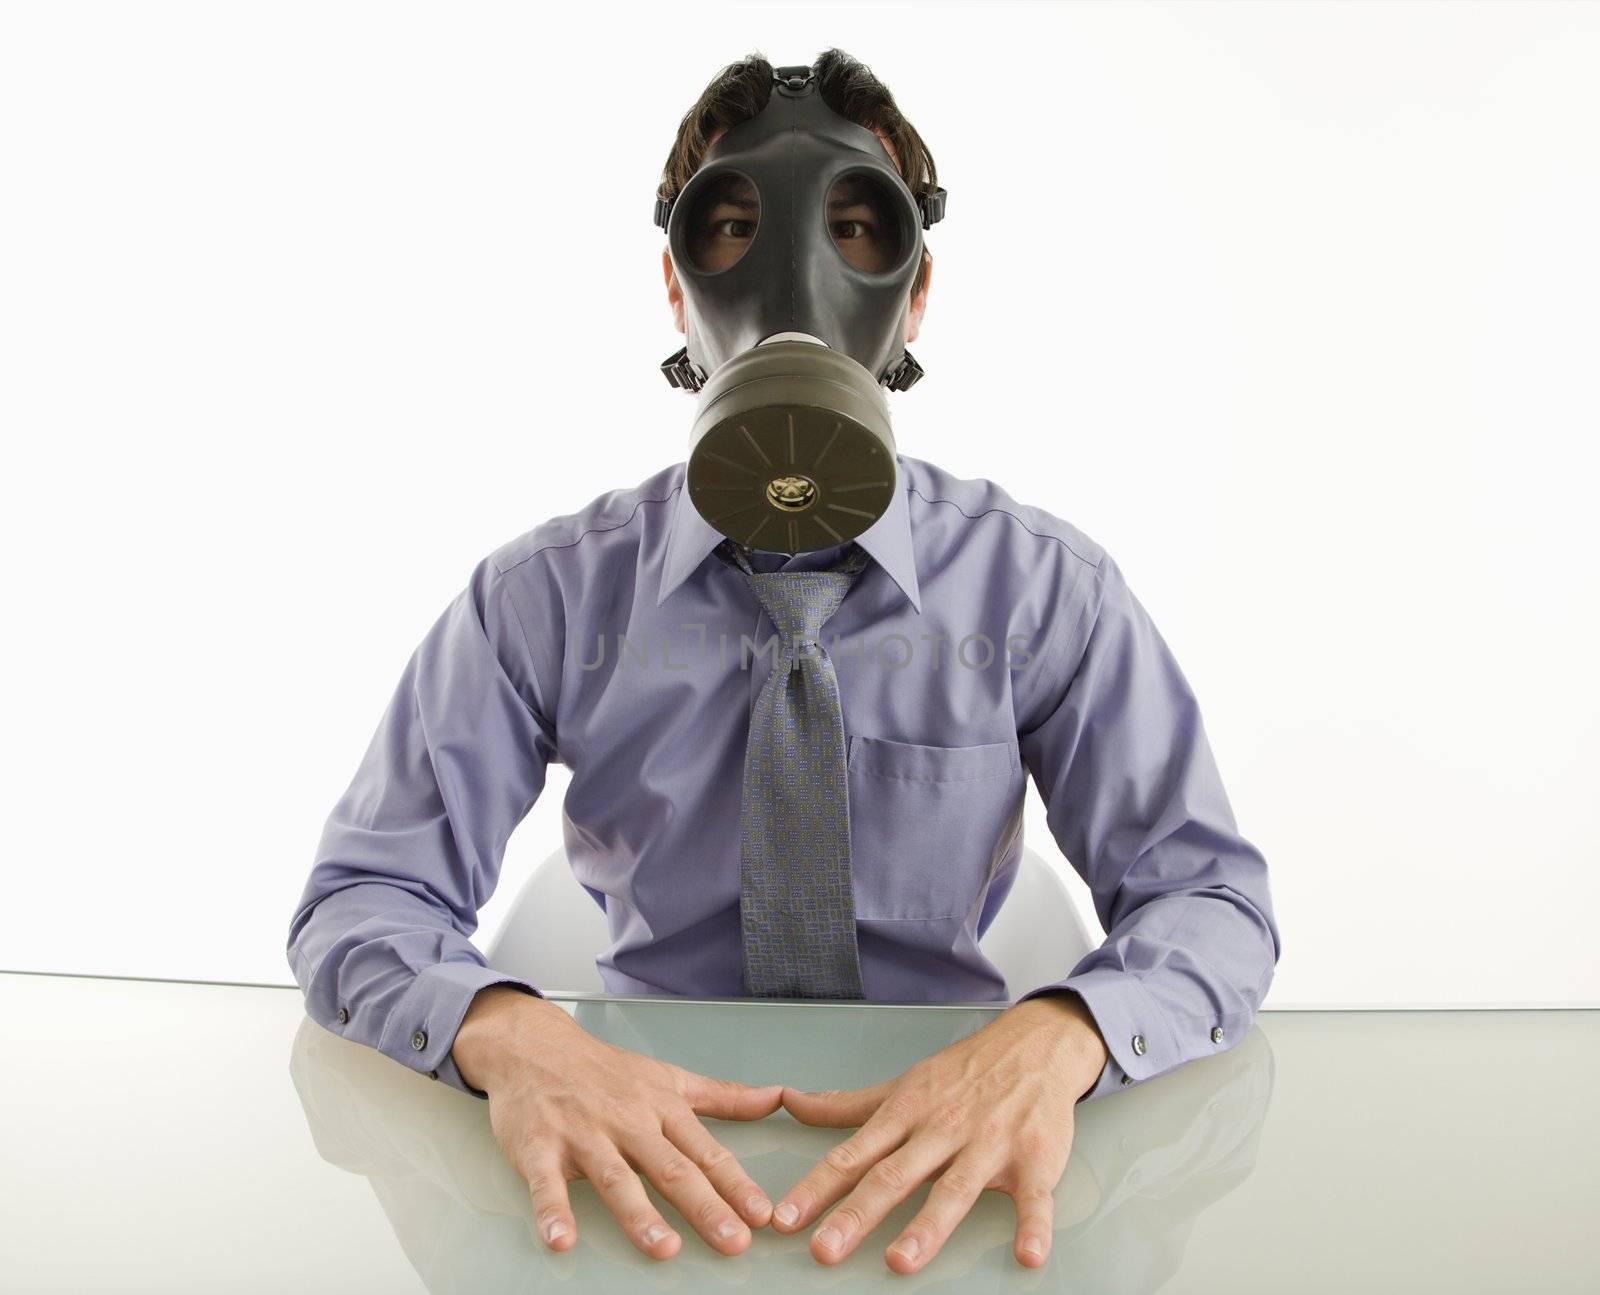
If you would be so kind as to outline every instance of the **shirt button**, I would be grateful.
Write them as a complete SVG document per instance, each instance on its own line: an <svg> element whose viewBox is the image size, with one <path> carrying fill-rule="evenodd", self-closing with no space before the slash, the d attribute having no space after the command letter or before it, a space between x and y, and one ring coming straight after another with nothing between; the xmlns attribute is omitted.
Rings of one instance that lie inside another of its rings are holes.
<svg viewBox="0 0 1600 1295"><path fill-rule="evenodd" d="M413 1048L419 1052L425 1049L427 1045L427 1035L425 1031L419 1029L413 1035L411 1041Z"/></svg>
<svg viewBox="0 0 1600 1295"><path fill-rule="evenodd" d="M345 1007L342 1006L338 1009L337 1016L338 1021L341 1025L347 1023L349 1019L349 1012Z"/></svg>
<svg viewBox="0 0 1600 1295"><path fill-rule="evenodd" d="M1210 1034L1211 1042L1219 1044L1222 1042L1224 1037L1224 1032L1221 1026L1212 1027Z"/></svg>
<svg viewBox="0 0 1600 1295"><path fill-rule="evenodd" d="M1146 1051L1146 1043L1142 1034L1135 1034L1132 1038L1131 1043L1132 1049L1135 1055L1143 1056Z"/></svg>
<svg viewBox="0 0 1600 1295"><path fill-rule="evenodd" d="M1131 1076L1124 1075L1121 1080L1121 1084L1125 1086L1130 1085L1134 1082Z"/></svg>
<svg viewBox="0 0 1600 1295"><path fill-rule="evenodd" d="M435 1080L439 1080L439 1073L437 1069L429 1071L429 1078Z"/></svg>

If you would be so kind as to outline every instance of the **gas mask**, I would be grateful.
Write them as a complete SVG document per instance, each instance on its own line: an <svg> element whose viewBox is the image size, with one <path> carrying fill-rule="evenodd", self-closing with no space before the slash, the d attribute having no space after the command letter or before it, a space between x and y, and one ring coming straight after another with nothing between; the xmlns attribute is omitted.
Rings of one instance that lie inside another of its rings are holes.
<svg viewBox="0 0 1600 1295"><path fill-rule="evenodd" d="M822 99L813 68L777 67L769 102L759 114L726 130L676 197L656 200L655 220L667 231L668 250L684 297L687 344L660 366L671 385L698 394L686 476L690 500L718 533L755 548L796 554L841 544L867 529L886 510L896 487L895 447L885 391L909 389L924 373L902 343L910 293L923 254L922 232L944 215L945 189L913 196L875 133L835 113Z"/></svg>

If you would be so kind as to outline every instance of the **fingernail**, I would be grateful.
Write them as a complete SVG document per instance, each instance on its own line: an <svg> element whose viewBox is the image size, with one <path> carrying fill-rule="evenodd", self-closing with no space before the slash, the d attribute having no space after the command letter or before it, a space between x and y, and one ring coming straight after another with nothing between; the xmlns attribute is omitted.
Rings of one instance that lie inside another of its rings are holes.
<svg viewBox="0 0 1600 1295"><path fill-rule="evenodd" d="M746 1209L749 1214L758 1215L770 1208L770 1201L762 1195L753 1195L746 1201Z"/></svg>
<svg viewBox="0 0 1600 1295"><path fill-rule="evenodd" d="M567 1234L568 1229L562 1220L555 1220L548 1224L545 1230L546 1241L555 1241Z"/></svg>
<svg viewBox="0 0 1600 1295"><path fill-rule="evenodd" d="M841 1232L833 1226L828 1226L821 1229L817 1234L817 1240L826 1250L837 1250L842 1243L843 1237Z"/></svg>
<svg viewBox="0 0 1600 1295"><path fill-rule="evenodd" d="M908 1261L914 1260L920 1251L920 1243L916 1237L906 1237L896 1244L892 1249Z"/></svg>
<svg viewBox="0 0 1600 1295"><path fill-rule="evenodd" d="M1032 1256L1041 1256L1043 1248L1042 1243L1037 1237L1028 1237L1020 1245L1021 1252Z"/></svg>
<svg viewBox="0 0 1600 1295"><path fill-rule="evenodd" d="M644 1239L647 1244L653 1244L667 1235L667 1230L661 1223L654 1223L644 1232Z"/></svg>
<svg viewBox="0 0 1600 1295"><path fill-rule="evenodd" d="M735 1219L727 1219L716 1228L716 1235L718 1239L727 1239L739 1231L743 1225Z"/></svg>
<svg viewBox="0 0 1600 1295"><path fill-rule="evenodd" d="M799 1210L792 1202L785 1202L776 1208L774 1216L777 1221L786 1226L792 1225L799 1219Z"/></svg>

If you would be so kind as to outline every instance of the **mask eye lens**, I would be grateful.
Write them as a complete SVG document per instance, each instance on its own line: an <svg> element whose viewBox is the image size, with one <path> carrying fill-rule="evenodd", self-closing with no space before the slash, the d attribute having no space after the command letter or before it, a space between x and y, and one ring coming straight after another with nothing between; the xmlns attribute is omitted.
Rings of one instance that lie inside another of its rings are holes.
<svg viewBox="0 0 1600 1295"><path fill-rule="evenodd" d="M906 231L898 215L899 207L882 179L858 172L845 175L834 181L828 193L827 218L831 237L841 253L852 266L865 272L882 274L900 263L906 247Z"/></svg>
<svg viewBox="0 0 1600 1295"><path fill-rule="evenodd" d="M708 272L726 269L743 257L759 227L760 199L754 184L743 175L725 174L702 187L688 216L686 244L690 261L695 268Z"/></svg>

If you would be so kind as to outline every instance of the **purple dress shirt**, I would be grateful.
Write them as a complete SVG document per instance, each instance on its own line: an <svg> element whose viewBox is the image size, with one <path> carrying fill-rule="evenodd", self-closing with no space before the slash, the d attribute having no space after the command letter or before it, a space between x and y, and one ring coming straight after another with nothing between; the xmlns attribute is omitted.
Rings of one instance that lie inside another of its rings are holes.
<svg viewBox="0 0 1600 1295"><path fill-rule="evenodd" d="M887 512L856 539L872 559L822 633L838 676L846 732L854 895L864 996L872 1001L989 1002L1075 991L1093 1016L1111 1055L1088 1099L1233 1045L1249 1030L1280 956L1264 858L1237 830L1191 688L1111 556L1075 527L981 479L964 479L902 453L898 489ZM318 1023L470 1093L449 1052L474 993L494 983L539 988L493 969L469 940L497 881L507 840L541 792L550 761L568 767L564 843L575 875L606 913L611 940L596 964L608 993L742 996L739 809L750 708L776 657L776 630L742 578L711 554L720 538L688 500L681 462L536 527L483 559L412 656L350 786L331 813L289 929L288 961ZM1088 885L1107 939L1054 983L1009 987L978 943L1012 886L1021 857L1025 778L1033 776L1055 841ZM840 549L765 560L770 569L827 566Z"/></svg>

